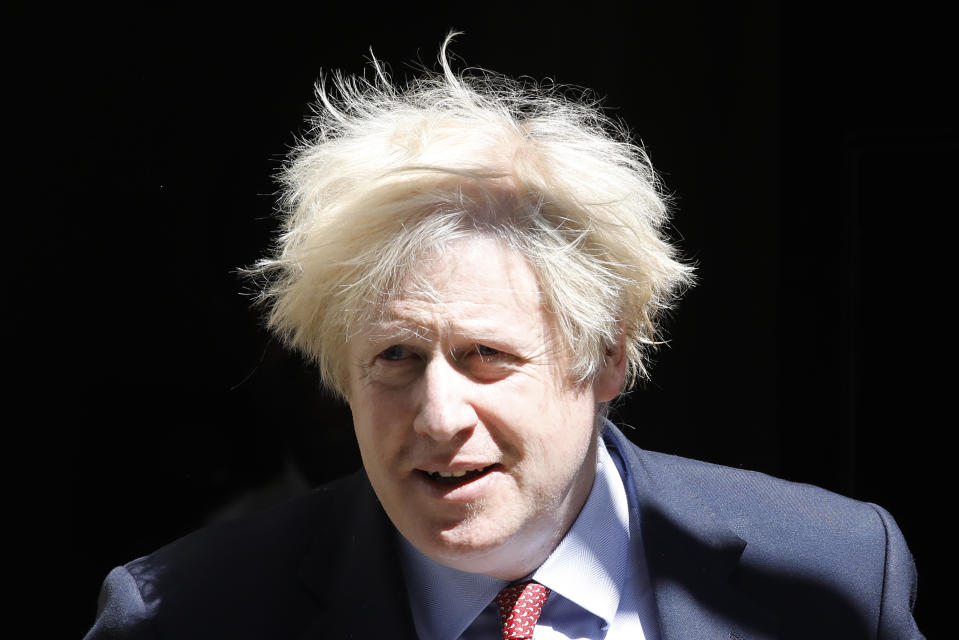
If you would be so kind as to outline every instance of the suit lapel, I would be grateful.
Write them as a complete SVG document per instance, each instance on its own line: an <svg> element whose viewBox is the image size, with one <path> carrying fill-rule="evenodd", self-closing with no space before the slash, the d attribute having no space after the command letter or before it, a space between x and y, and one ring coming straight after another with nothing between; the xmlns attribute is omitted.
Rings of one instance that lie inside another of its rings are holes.
<svg viewBox="0 0 959 640"><path fill-rule="evenodd" d="M322 523L317 529L322 532L315 541L301 568L301 578L320 600L320 609L312 624L300 640L334 638L415 638L409 605L397 555L393 528L378 502L365 475L361 470L351 478L341 501L323 515L338 514L338 521Z"/></svg>
<svg viewBox="0 0 959 640"><path fill-rule="evenodd" d="M642 536L663 640L686 638L729 638L743 640L774 639L775 617L760 607L735 585L736 570L747 542L739 537L699 498L697 487L684 476L671 469L665 458L655 458L631 444L619 430L610 425L607 432L622 455L631 473L638 505Z"/></svg>

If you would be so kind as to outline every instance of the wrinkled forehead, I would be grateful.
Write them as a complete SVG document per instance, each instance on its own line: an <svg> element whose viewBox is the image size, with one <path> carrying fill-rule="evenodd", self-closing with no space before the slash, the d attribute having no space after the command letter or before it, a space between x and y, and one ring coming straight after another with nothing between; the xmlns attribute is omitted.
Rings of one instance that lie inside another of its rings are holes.
<svg viewBox="0 0 959 640"><path fill-rule="evenodd" d="M480 337L502 331L505 325L515 325L527 329L542 326L547 315L543 306L543 296L536 276L524 257L517 251L490 237L472 236L455 240L420 257L390 291L383 292L367 311L361 331L375 338L400 337L434 340L440 332L463 331Z"/></svg>
<svg viewBox="0 0 959 640"><path fill-rule="evenodd" d="M425 302L430 303L448 302L455 303L478 299L514 298L527 304L541 304L541 290L535 274L524 256L517 250L490 236L477 234L457 239L422 256L412 267L391 297L394 306L400 307L405 303Z"/></svg>

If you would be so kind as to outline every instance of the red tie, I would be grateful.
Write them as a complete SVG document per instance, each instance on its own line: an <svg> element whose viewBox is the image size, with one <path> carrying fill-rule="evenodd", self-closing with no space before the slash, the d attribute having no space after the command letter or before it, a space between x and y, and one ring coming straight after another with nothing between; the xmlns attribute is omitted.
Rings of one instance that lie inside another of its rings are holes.
<svg viewBox="0 0 959 640"><path fill-rule="evenodd" d="M503 640L528 640L532 638L536 623L541 613L542 607L550 593L550 589L536 582L530 581L507 587L500 592L494 600L499 608Z"/></svg>

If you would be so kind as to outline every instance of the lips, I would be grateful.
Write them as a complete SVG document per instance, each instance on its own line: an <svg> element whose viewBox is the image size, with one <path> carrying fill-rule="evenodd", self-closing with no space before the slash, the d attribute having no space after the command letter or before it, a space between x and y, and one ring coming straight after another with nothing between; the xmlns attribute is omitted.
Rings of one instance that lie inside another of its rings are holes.
<svg viewBox="0 0 959 640"><path fill-rule="evenodd" d="M453 471L434 471L418 470L423 474L431 481L440 485L453 486L467 483L483 476L497 466L495 463L487 466L471 469L461 469Z"/></svg>

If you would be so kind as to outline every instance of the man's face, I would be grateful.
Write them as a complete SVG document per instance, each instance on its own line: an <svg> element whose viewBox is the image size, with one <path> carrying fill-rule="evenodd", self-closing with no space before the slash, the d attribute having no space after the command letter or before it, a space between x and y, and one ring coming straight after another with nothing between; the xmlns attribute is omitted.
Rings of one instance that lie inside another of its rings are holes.
<svg viewBox="0 0 959 640"><path fill-rule="evenodd" d="M367 327L348 344L349 398L362 459L374 490L397 529L422 552L446 566L513 580L534 570L557 545L581 509L594 479L596 450L595 419L598 402L610 400L619 390L623 375L606 368L592 385L574 385L569 381L567 356L554 339L533 272L519 254L490 240L477 238L454 243L441 258L422 267L432 291L405 294L392 304L385 320Z"/></svg>

